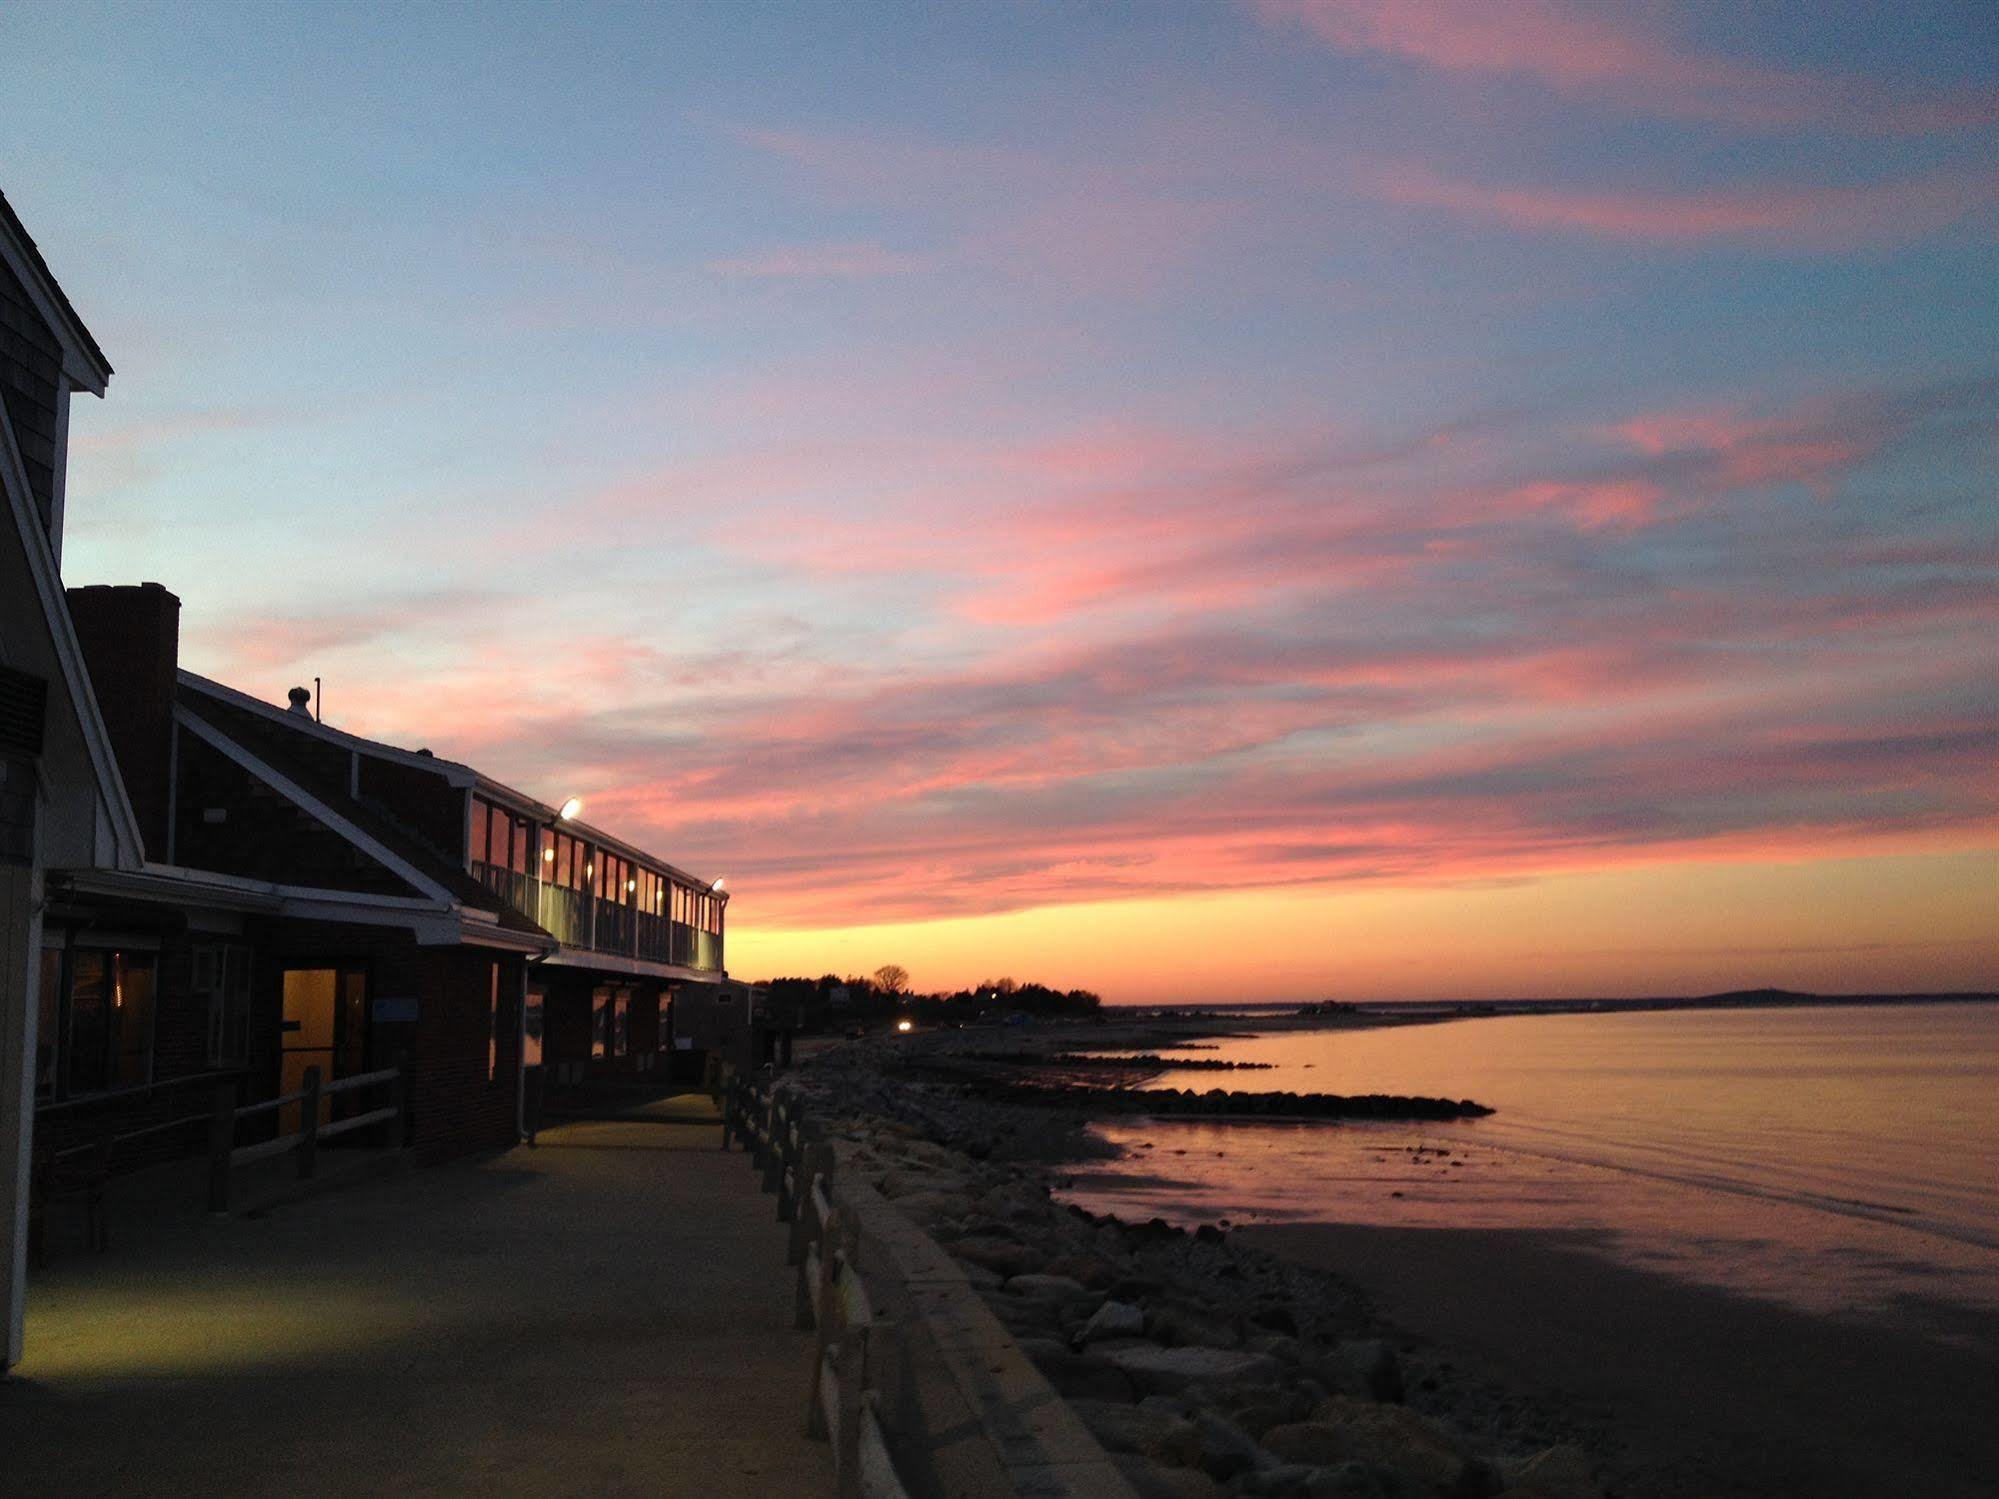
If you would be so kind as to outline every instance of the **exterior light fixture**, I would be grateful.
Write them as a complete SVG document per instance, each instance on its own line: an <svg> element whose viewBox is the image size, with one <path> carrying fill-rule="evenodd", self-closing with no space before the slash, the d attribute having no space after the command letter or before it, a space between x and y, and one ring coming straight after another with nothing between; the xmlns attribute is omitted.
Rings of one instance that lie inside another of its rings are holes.
<svg viewBox="0 0 1999 1499"><path fill-rule="evenodd" d="M913 1031L913 1021L905 1018L898 1021L896 1025L897 1032L901 1034L907 1034Z"/></svg>
<svg viewBox="0 0 1999 1499"><path fill-rule="evenodd" d="M726 883L725 878L718 877L712 883L711 890L718 891L722 890Z"/></svg>
<svg viewBox="0 0 1999 1499"><path fill-rule="evenodd" d="M628 879L626 887L628 893L636 891L637 885L635 879Z"/></svg>
<svg viewBox="0 0 1999 1499"><path fill-rule="evenodd" d="M580 814L583 804L580 798L572 796L565 800L561 805L557 813L558 820L565 821L572 820Z"/></svg>
<svg viewBox="0 0 1999 1499"><path fill-rule="evenodd" d="M555 855L554 848L550 847L542 849L542 858L544 862L553 862Z"/></svg>

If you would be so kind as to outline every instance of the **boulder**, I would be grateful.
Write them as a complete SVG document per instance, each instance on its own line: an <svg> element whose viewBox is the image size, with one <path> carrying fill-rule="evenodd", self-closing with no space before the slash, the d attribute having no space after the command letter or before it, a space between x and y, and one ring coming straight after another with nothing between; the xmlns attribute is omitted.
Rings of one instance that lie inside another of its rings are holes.
<svg viewBox="0 0 1999 1499"><path fill-rule="evenodd" d="M1084 1252L1065 1254L1050 1260L1046 1268L1049 1273L1068 1276L1090 1289L1100 1291L1108 1290L1120 1273L1113 1264L1097 1254Z"/></svg>
<svg viewBox="0 0 1999 1499"><path fill-rule="evenodd" d="M926 1188L908 1193L894 1199L896 1207L922 1227L931 1228L943 1224L961 1222L975 1210L973 1200L963 1193Z"/></svg>
<svg viewBox="0 0 1999 1499"><path fill-rule="evenodd" d="M1078 1282L1066 1276L1041 1272L1031 1272L1012 1276L1004 1285L1009 1293L1033 1300L1059 1302L1089 1298L1093 1294Z"/></svg>
<svg viewBox="0 0 1999 1499"><path fill-rule="evenodd" d="M1193 1418L1200 1449L1200 1466L1215 1479L1225 1481L1242 1472L1267 1465L1270 1461L1257 1442L1232 1421L1211 1411L1200 1411Z"/></svg>
<svg viewBox="0 0 1999 1499"><path fill-rule="evenodd" d="M1139 1499L1220 1499L1224 1493L1207 1474L1195 1468L1163 1466L1140 1456L1117 1453L1111 1459Z"/></svg>
<svg viewBox="0 0 1999 1499"><path fill-rule="evenodd" d="M1020 1337L1016 1343L1057 1392L1066 1398L1128 1403L1133 1400L1135 1392L1131 1380L1126 1374L1100 1359L1077 1353L1057 1339L1046 1337Z"/></svg>
<svg viewBox="0 0 1999 1499"><path fill-rule="evenodd" d="M1090 1399L1074 1399L1070 1404L1100 1443L1109 1451L1139 1454L1158 1462L1187 1467L1197 1466L1201 1456L1200 1441L1194 1424L1181 1416L1145 1406Z"/></svg>
<svg viewBox="0 0 1999 1499"><path fill-rule="evenodd" d="M1262 1444L1285 1461L1327 1466L1359 1461L1395 1469L1447 1493L1458 1493L1467 1485L1468 1456L1455 1441L1407 1407L1357 1401L1336 1396L1316 1408L1310 1421L1274 1427L1263 1434Z"/></svg>
<svg viewBox="0 0 1999 1499"><path fill-rule="evenodd" d="M1393 1348L1382 1339L1355 1339L1342 1341L1312 1364L1311 1373L1330 1394L1370 1401L1400 1403L1404 1397L1404 1383L1399 1360Z"/></svg>
<svg viewBox="0 0 1999 1499"><path fill-rule="evenodd" d="M1282 1367L1270 1356L1237 1350L1191 1346L1164 1348L1152 1344L1106 1350L1102 1356L1128 1374L1142 1391L1173 1393L1202 1380L1223 1383L1262 1382L1275 1379Z"/></svg>
<svg viewBox="0 0 1999 1499"><path fill-rule="evenodd" d="M1560 1445L1544 1450L1517 1466L1506 1490L1507 1494L1531 1495L1535 1499L1601 1499L1602 1491L1595 1479L1592 1465L1584 1453L1573 1445Z"/></svg>
<svg viewBox="0 0 1999 1499"><path fill-rule="evenodd" d="M1236 1328L1228 1321L1204 1310L1177 1303L1168 1303L1151 1309L1146 1315L1146 1333L1154 1340L1168 1346L1201 1346L1215 1348L1234 1348L1241 1345L1242 1340Z"/></svg>
<svg viewBox="0 0 1999 1499"><path fill-rule="evenodd" d="M1303 1350L1295 1338L1285 1334L1272 1332L1263 1332L1250 1335L1242 1345L1251 1351L1268 1354L1286 1365L1297 1366L1303 1361Z"/></svg>
<svg viewBox="0 0 1999 1499"><path fill-rule="evenodd" d="M1433 1499L1435 1490L1394 1469L1363 1462L1349 1462L1316 1470L1307 1488L1308 1499Z"/></svg>
<svg viewBox="0 0 1999 1499"><path fill-rule="evenodd" d="M956 1257L1010 1278L1035 1272L1039 1267L1040 1257L1034 1250L1014 1240L990 1234L975 1234L957 1240L948 1247Z"/></svg>
<svg viewBox="0 0 1999 1499"><path fill-rule="evenodd" d="M1079 1347L1111 1338L1136 1338L1142 1336L1145 1323L1144 1313L1140 1307L1124 1302L1109 1299L1096 1309L1078 1331L1076 1338Z"/></svg>

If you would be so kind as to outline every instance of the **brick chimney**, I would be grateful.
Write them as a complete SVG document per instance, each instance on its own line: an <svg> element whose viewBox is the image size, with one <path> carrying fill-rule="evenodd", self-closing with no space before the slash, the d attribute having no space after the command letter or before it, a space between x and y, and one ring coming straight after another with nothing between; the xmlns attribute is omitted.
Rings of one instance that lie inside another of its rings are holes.
<svg viewBox="0 0 1999 1499"><path fill-rule="evenodd" d="M68 605L100 709L140 829L147 858L162 861L166 858L171 742L176 683L180 599L157 582L135 585L99 585L67 589Z"/></svg>

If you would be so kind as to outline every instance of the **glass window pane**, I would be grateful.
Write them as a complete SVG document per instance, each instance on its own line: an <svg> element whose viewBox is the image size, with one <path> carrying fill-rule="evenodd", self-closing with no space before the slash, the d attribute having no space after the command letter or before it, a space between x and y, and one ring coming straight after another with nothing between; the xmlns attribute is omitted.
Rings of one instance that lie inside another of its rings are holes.
<svg viewBox="0 0 1999 1499"><path fill-rule="evenodd" d="M154 959L145 955L113 954L112 1015L116 1029L116 1080L119 1086L141 1086L151 1081L154 1026Z"/></svg>
<svg viewBox="0 0 1999 1499"><path fill-rule="evenodd" d="M110 1039L108 954L100 950L79 949L71 951L66 1075L62 1090L69 1093L93 1091L108 1086L108 1058Z"/></svg>

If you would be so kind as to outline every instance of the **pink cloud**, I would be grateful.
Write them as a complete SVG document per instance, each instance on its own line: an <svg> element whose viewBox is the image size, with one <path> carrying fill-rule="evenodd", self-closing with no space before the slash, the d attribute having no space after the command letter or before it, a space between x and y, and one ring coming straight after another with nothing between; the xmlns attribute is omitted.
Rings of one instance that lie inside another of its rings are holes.
<svg viewBox="0 0 1999 1499"><path fill-rule="evenodd" d="M1923 81L1901 86L1876 79L1842 79L1760 65L1685 46L1658 22L1656 8L1556 0L1513 0L1501 6L1482 0L1251 0L1252 8L1268 24L1301 27L1336 50L1385 54L1453 74L1525 77L1564 97L1597 101L1640 111L1763 128L1818 124L1885 133L1915 133L1970 128L1999 119L1999 89L1941 90Z"/></svg>
<svg viewBox="0 0 1999 1499"><path fill-rule="evenodd" d="M1853 186L1806 187L1772 184L1678 192L1599 192L1483 185L1450 178L1426 169L1404 169L1377 177L1372 190L1383 201L1435 209L1528 230L1671 244L1734 241L1780 251L1828 251L1906 242L1949 225L1999 200L1999 172L1941 173L1926 177Z"/></svg>
<svg viewBox="0 0 1999 1499"><path fill-rule="evenodd" d="M786 247L709 261L708 268L721 276L750 279L853 279L911 274L931 268L932 260L867 242L856 242Z"/></svg>

